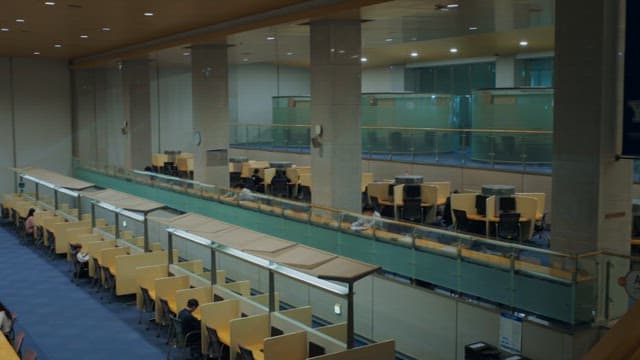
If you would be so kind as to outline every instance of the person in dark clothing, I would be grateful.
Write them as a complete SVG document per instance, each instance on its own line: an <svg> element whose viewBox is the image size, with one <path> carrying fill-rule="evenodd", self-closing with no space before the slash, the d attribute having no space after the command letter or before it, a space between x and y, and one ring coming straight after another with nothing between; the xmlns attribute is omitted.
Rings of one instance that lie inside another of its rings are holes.
<svg viewBox="0 0 640 360"><path fill-rule="evenodd" d="M187 301L186 307L179 312L178 317L180 321L182 328L182 332L185 337L192 332L201 332L201 322L197 318L193 316L193 312L198 308L199 304L198 300L192 298ZM200 349L200 335L192 335L186 338L186 345L192 349L192 353L194 350L199 351Z"/></svg>
<svg viewBox="0 0 640 360"><path fill-rule="evenodd" d="M254 169L253 171L253 175L252 173L251 179L253 183L254 189L250 189L250 190L258 192L263 193L265 192L264 187L265 189L264 180L260 175L260 169Z"/></svg>

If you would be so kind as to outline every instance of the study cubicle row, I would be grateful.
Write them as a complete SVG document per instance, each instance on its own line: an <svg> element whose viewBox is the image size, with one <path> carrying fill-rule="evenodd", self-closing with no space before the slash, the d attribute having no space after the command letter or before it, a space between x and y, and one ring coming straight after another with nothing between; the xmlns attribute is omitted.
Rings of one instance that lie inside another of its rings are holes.
<svg viewBox="0 0 640 360"><path fill-rule="evenodd" d="M598 292L614 283L615 279L601 272L604 263L618 261L612 258L600 259L598 254L584 254L579 256L551 251L508 241L496 241L486 237L381 218L368 218L360 214L258 194L246 198L232 190L192 181L155 177L147 173L118 168L76 163L75 173L82 178L103 183L123 191L140 193L186 210L195 211L239 225L272 234L327 251L381 266L384 271L460 294L511 307L546 318L571 324L589 322L604 313L603 307L610 306L598 296ZM352 224L364 218L372 225L366 228L354 228Z"/></svg>
<svg viewBox="0 0 640 360"><path fill-rule="evenodd" d="M272 287L266 295L249 296L256 289L247 281L228 282L229 278L224 270L216 270L212 277L216 256L208 257L208 271L202 259L189 260L173 244L189 253L193 247L184 237L177 242L177 234L167 243L168 249L158 242L140 241L133 236L136 227L143 228L143 237L149 237L147 213L140 218L140 213L145 211L155 216L153 222L167 225L167 219L179 219L171 224L194 230L206 224L208 219L191 214L178 215L155 203L110 190L90 190L82 193L84 197L93 199L77 210L89 218L81 221L72 216L62 217L63 209L53 209L47 202L46 195L41 202L35 200L36 194L10 194L3 196L3 207L13 209L23 205L36 208L40 218L59 217L49 225L37 223L51 234L51 240L60 248L80 245L91 257L88 272L104 286L109 287L116 295L137 294L140 306L142 288L154 295L154 300L167 302L172 312L177 312L191 295L201 300L203 325L215 323L218 306L213 300L218 299L227 306L236 306L242 309L249 305L259 308L238 314L238 319L229 319L230 339L226 344L234 349L243 344L251 348L255 340L266 334L258 346L262 351L254 352L255 358L278 358L287 347L292 346L299 350L296 358L304 359L313 354L327 353L323 358L345 358L338 353L350 347L349 337L353 342L352 323L337 323L317 330L310 327L311 307L292 308L277 314L281 300ZM302 259L317 258L318 254L311 249L304 249L277 239L264 239L256 244L258 254L270 246L272 250L293 250L288 259ZM325 263L331 263L329 269L343 269L342 275L355 268L357 274L369 273L377 268L331 255ZM381 359L393 358L394 354L393 342L383 342L353 350L361 353L373 352ZM209 226L201 235L213 235L208 231L225 228L230 235L231 229L220 222L208 221ZM190 254L202 256L214 243L210 242L202 249L203 239L198 236L200 249ZM281 317L288 313L292 319L304 318L304 326ZM329 289L340 288L327 281L314 278ZM307 285L310 280L299 273L295 279ZM313 270L309 263L300 264L293 262L307 271ZM269 272L285 273L284 268L268 268ZM234 226L237 235L251 235ZM226 250L217 248L218 262ZM105 203L96 199L107 197L112 201ZM102 211L113 215L108 222ZM318 270L319 274L332 275L325 270ZM341 294L348 297L349 291L343 289ZM85 233L88 224L96 226ZM119 229L120 225L131 230ZM277 337L272 337L275 328ZM252 238L261 237L255 233ZM285 272L291 278L293 273ZM251 314L244 320L243 315Z"/></svg>

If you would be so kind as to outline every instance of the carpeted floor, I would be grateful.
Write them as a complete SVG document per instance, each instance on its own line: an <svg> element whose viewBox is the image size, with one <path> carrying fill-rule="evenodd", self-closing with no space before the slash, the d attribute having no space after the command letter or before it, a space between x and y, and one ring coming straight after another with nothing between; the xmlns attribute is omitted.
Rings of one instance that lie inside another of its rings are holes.
<svg viewBox="0 0 640 360"><path fill-rule="evenodd" d="M100 300L100 294L90 287L87 280L80 280L78 286L71 282L67 262L62 258L52 259L30 246L21 245L13 230L8 227L0 227L0 299L12 312L17 313L16 332L25 331L26 337L22 349L33 349L37 351L39 359L166 359L166 335L157 339L155 328L147 332L142 325L138 325L138 314L131 297L108 303L107 299Z"/></svg>

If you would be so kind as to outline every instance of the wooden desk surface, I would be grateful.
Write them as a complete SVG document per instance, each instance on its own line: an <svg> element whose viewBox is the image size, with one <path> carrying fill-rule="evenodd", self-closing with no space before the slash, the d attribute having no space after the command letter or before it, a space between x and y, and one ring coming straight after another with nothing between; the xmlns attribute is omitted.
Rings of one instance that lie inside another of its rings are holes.
<svg viewBox="0 0 640 360"><path fill-rule="evenodd" d="M7 360L20 360L20 359L16 353L12 345L6 338L4 335L0 334L0 359Z"/></svg>
<svg viewBox="0 0 640 360"><path fill-rule="evenodd" d="M482 215L476 214L467 214L467 219L469 220L476 221L480 221L484 222L487 221L487 217ZM493 216L494 217L489 217L488 220L490 222L498 222L500 221L499 217ZM519 222L526 222L530 221L530 219L525 217L520 216Z"/></svg>

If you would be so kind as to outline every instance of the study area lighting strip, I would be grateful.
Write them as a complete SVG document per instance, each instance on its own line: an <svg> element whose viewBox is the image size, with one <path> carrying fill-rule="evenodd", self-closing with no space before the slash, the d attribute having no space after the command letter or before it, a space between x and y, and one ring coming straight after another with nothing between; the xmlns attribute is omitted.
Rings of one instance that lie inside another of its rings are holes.
<svg viewBox="0 0 640 360"><path fill-rule="evenodd" d="M167 232L184 239L198 243L202 245L209 246L214 250L223 254L237 258L241 260L259 267L312 286L317 288L342 297L348 296L349 292L348 288L338 285L326 280L320 279L316 277L287 267L279 264L238 250L227 246L211 242L210 240L183 230L172 228L168 228Z"/></svg>

